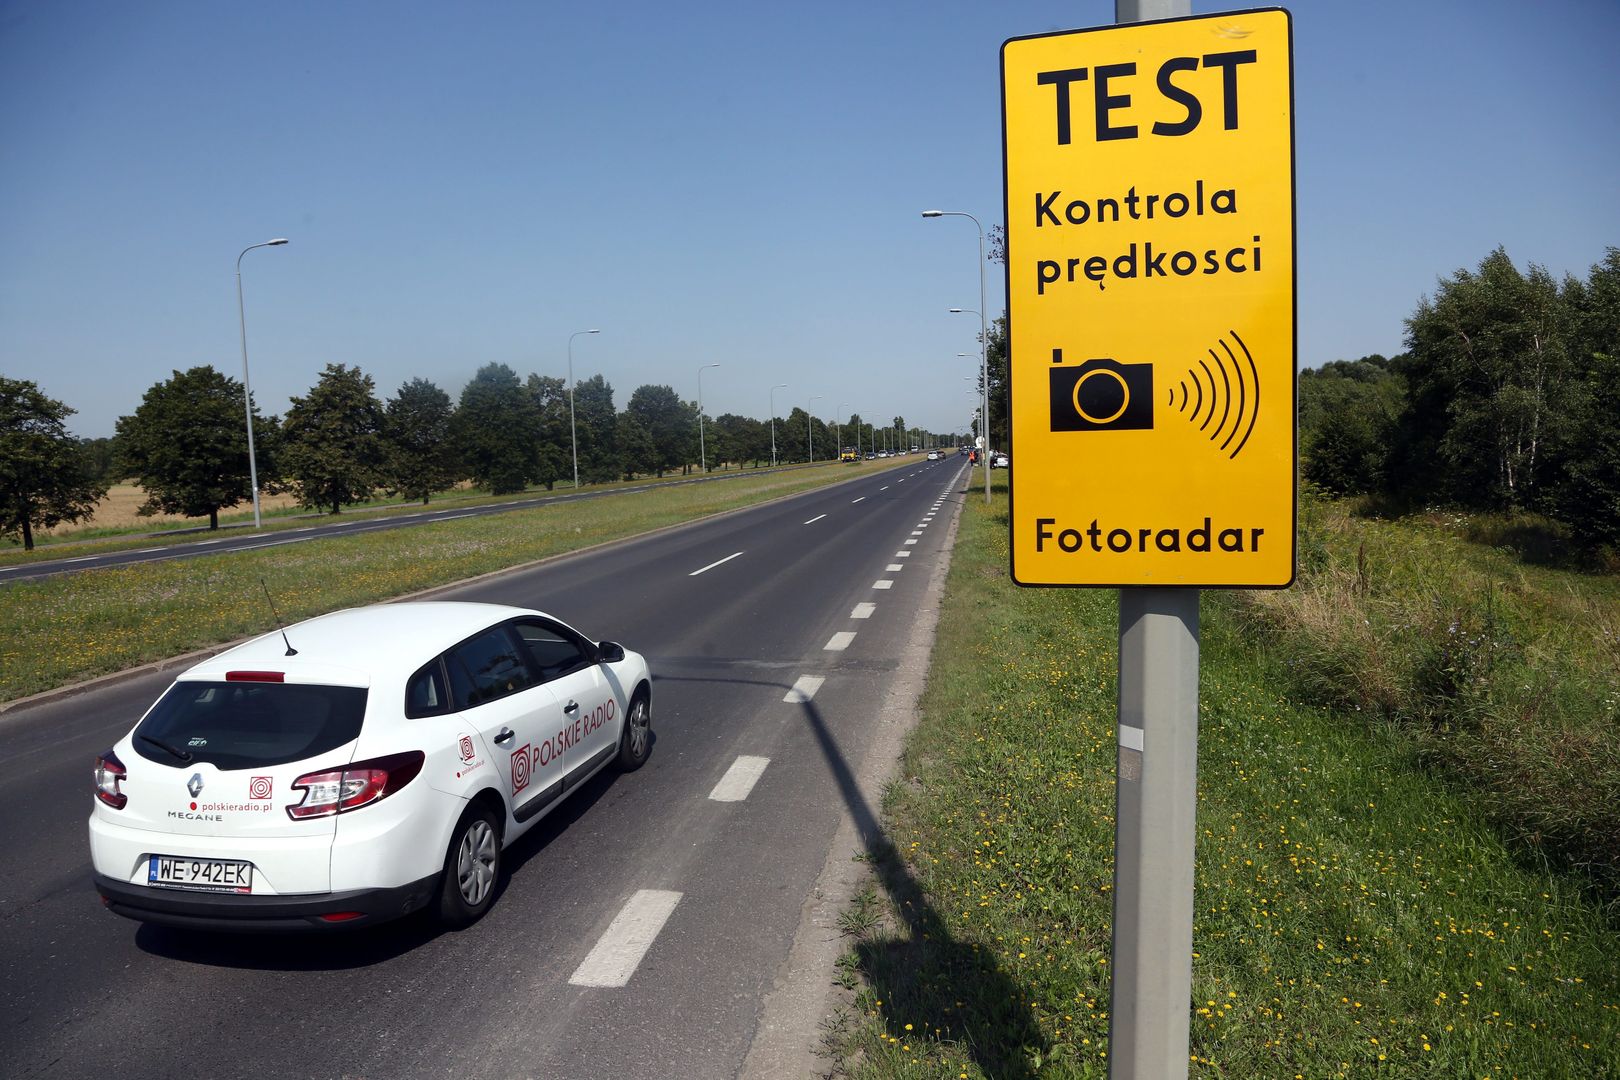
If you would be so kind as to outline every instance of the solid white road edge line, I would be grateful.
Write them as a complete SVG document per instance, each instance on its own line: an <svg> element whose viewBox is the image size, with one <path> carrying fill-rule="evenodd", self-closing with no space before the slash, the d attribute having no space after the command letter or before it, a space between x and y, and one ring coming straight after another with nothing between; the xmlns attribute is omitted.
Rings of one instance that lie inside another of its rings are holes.
<svg viewBox="0 0 1620 1080"><path fill-rule="evenodd" d="M824 651L842 651L848 648L856 636L855 632L842 631L834 634L824 647Z"/></svg>
<svg viewBox="0 0 1620 1080"><path fill-rule="evenodd" d="M826 679L820 676L802 675L783 698L784 703L801 704L810 702Z"/></svg>
<svg viewBox="0 0 1620 1080"><path fill-rule="evenodd" d="M740 551L692 572L687 576L697 576L709 570L724 564L740 556L744 552Z"/></svg>
<svg viewBox="0 0 1620 1080"><path fill-rule="evenodd" d="M875 611L875 604L868 602L857 603L851 612L850 618L855 619L869 619Z"/></svg>
<svg viewBox="0 0 1620 1080"><path fill-rule="evenodd" d="M666 890L639 890L629 899L592 950L567 981L572 985L604 988L625 986L682 897L683 893Z"/></svg>
<svg viewBox="0 0 1620 1080"><path fill-rule="evenodd" d="M740 802L746 799L769 763L770 758L744 755L737 758L708 796L710 800L725 802Z"/></svg>

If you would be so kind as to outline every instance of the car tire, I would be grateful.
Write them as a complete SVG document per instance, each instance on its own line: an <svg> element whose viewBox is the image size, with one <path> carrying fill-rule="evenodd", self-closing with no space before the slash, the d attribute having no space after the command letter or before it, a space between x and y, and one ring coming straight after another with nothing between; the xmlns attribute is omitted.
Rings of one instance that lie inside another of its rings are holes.
<svg viewBox="0 0 1620 1080"><path fill-rule="evenodd" d="M640 768L647 761L651 751L650 709L648 695L639 692L632 700L626 715L619 745L618 764L621 771L630 772Z"/></svg>
<svg viewBox="0 0 1620 1080"><path fill-rule="evenodd" d="M501 840L496 817L487 806L476 804L465 812L455 828L446 854L438 907L439 921L444 925L456 928L468 926L480 919L492 905L499 877Z"/></svg>

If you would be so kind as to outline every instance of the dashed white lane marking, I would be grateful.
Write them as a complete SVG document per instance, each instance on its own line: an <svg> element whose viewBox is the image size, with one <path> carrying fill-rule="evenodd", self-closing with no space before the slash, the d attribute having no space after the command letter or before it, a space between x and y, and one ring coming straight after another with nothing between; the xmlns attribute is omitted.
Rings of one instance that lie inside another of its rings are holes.
<svg viewBox="0 0 1620 1080"><path fill-rule="evenodd" d="M783 698L784 703L799 704L807 703L813 699L816 693L825 681L824 677L818 676L802 675Z"/></svg>
<svg viewBox="0 0 1620 1080"><path fill-rule="evenodd" d="M193 546L203 546L221 543L223 538L221 538L207 540L194 542Z"/></svg>
<svg viewBox="0 0 1620 1080"><path fill-rule="evenodd" d="M638 890L627 902L591 951L569 979L570 985L605 988L625 986L682 897L683 893L666 890Z"/></svg>
<svg viewBox="0 0 1620 1080"><path fill-rule="evenodd" d="M855 619L869 619L875 611L876 604L868 602L863 602L857 604L851 611L850 618Z"/></svg>
<svg viewBox="0 0 1620 1080"><path fill-rule="evenodd" d="M888 490L888 486L886 485L882 487L879 488L880 492Z"/></svg>
<svg viewBox="0 0 1620 1080"><path fill-rule="evenodd" d="M21 569L21 566L11 566L7 567L0 567L0 573L9 572Z"/></svg>
<svg viewBox="0 0 1620 1080"><path fill-rule="evenodd" d="M824 647L824 651L842 651L847 649L857 635L853 632L843 631L834 634Z"/></svg>
<svg viewBox="0 0 1620 1080"><path fill-rule="evenodd" d="M896 551L893 557L900 558L909 558L912 553L904 550Z"/></svg>
<svg viewBox="0 0 1620 1080"><path fill-rule="evenodd" d="M708 796L710 800L725 802L740 802L746 799L769 763L770 758L744 755L737 758Z"/></svg>
<svg viewBox="0 0 1620 1080"><path fill-rule="evenodd" d="M466 514L450 515L434 519L441 522L446 521L457 520L473 516L471 513Z"/></svg>
<svg viewBox="0 0 1620 1080"><path fill-rule="evenodd" d="M909 538L904 541L904 544L909 545L915 545L919 542L914 538Z"/></svg>
<svg viewBox="0 0 1620 1080"><path fill-rule="evenodd" d="M311 526L292 530L289 531L300 533L309 532L314 531L316 527Z"/></svg>
<svg viewBox="0 0 1620 1080"><path fill-rule="evenodd" d="M687 576L697 576L709 570L724 564L740 556L744 552L740 551L692 572Z"/></svg>
<svg viewBox="0 0 1620 1080"><path fill-rule="evenodd" d="M903 478L899 478L896 482L899 483L903 483L906 478L902 477Z"/></svg>
<svg viewBox="0 0 1620 1080"><path fill-rule="evenodd" d="M860 502L865 500L866 496L862 496L852 500L852 505Z"/></svg>
<svg viewBox="0 0 1620 1080"><path fill-rule="evenodd" d="M101 556L92 555L90 556L86 556L62 560L60 561L65 564L70 563L75 563L92 560Z"/></svg>
<svg viewBox="0 0 1620 1080"><path fill-rule="evenodd" d="M886 568L885 572L898 572L904 569L904 564L895 563L897 564L889 564Z"/></svg>
<svg viewBox="0 0 1620 1080"><path fill-rule="evenodd" d="M307 541L314 538L304 537L300 537L275 541L262 544L250 545L244 546L236 550L247 551L298 543Z"/></svg>
<svg viewBox="0 0 1620 1080"><path fill-rule="evenodd" d="M874 582L872 588L879 590L886 590L891 589L893 585L893 581L888 579L881 579Z"/></svg>
<svg viewBox="0 0 1620 1080"><path fill-rule="evenodd" d="M133 555L150 553L165 550L161 547L153 547L155 548L141 549L128 553Z"/></svg>
<svg viewBox="0 0 1620 1080"><path fill-rule="evenodd" d="M827 515L823 513L804 522L801 524L808 525L820 520L824 519Z"/></svg>
<svg viewBox="0 0 1620 1080"><path fill-rule="evenodd" d="M910 536L915 537L919 537L923 534L921 530L913 530L910 534ZM906 541L909 543L913 543L916 541Z"/></svg>

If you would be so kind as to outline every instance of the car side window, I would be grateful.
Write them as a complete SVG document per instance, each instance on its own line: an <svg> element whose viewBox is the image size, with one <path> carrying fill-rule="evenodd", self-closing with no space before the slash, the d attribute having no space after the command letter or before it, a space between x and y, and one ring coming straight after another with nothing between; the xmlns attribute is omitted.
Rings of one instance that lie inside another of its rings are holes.
<svg viewBox="0 0 1620 1080"><path fill-rule="evenodd" d="M525 646L543 681L549 681L589 666L593 661L594 652L585 641L555 625L536 620L520 620L513 625L518 636Z"/></svg>
<svg viewBox="0 0 1620 1080"><path fill-rule="evenodd" d="M503 625L486 631L448 651L444 656L450 684L450 697L457 709L473 707L525 689L535 683L534 675L519 653L517 644Z"/></svg>
<svg viewBox="0 0 1620 1080"><path fill-rule="evenodd" d="M417 718L443 714L449 711L450 703L440 660L436 658L416 673L407 684L406 695L406 718Z"/></svg>

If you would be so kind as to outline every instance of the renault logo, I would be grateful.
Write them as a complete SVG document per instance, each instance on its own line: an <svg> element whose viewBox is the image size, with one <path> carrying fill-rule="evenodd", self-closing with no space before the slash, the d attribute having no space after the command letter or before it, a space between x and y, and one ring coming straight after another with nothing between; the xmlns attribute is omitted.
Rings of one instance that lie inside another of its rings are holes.
<svg viewBox="0 0 1620 1080"><path fill-rule="evenodd" d="M187 789L193 799L197 798L204 785L200 772L194 774L187 782Z"/></svg>

